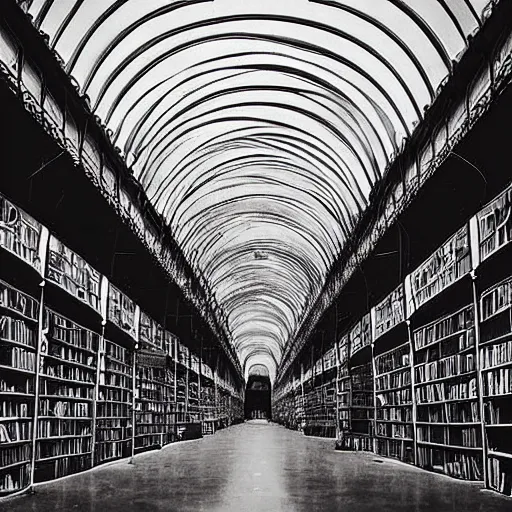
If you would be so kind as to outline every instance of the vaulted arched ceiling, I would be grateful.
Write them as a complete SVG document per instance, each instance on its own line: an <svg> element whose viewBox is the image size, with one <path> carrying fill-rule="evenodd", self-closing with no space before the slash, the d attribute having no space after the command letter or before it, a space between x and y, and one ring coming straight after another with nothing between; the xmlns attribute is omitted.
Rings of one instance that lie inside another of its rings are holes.
<svg viewBox="0 0 512 512"><path fill-rule="evenodd" d="M267 365L273 378L285 344L290 341L320 290L327 272L368 203L369 194L394 155L435 98L436 91L466 47L469 36L479 29L486 0L33 0L28 10L36 27L49 35L49 45L60 55L69 74L74 77L96 113L113 133L112 137L158 211L165 216L187 258L212 290L226 315L234 343L245 370L257 364Z"/></svg>

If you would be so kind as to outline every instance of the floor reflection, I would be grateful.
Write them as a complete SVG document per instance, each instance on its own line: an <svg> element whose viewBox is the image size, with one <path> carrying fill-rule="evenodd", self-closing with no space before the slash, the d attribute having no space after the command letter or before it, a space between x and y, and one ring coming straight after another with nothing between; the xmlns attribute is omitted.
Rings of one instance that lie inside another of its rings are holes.
<svg viewBox="0 0 512 512"><path fill-rule="evenodd" d="M485 511L508 512L512 511L512 500L481 489L481 485L463 482L367 454L359 454L333 451L333 440L310 438L261 420L255 420L220 432L203 440L174 444L159 451L138 455L132 465L125 461L38 487L35 495L16 498L4 504L4 510L11 512L241 512L290 512L335 511L480 512Z"/></svg>

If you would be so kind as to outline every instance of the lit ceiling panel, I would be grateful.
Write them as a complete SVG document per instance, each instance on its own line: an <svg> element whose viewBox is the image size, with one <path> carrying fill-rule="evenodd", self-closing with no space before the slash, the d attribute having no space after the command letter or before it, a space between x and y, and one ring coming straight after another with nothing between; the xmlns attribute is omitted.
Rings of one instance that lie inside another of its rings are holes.
<svg viewBox="0 0 512 512"><path fill-rule="evenodd" d="M207 282L226 315L233 342L245 368L260 364L267 366L273 379L285 344L290 341L320 291L326 275L368 203L369 194L398 149L435 98L436 90L467 46L468 36L478 30L487 0L242 0L33 0L25 3L36 27L49 35L50 46L59 54L97 114L113 133L113 139L158 211L165 216L181 248L201 279Z"/></svg>

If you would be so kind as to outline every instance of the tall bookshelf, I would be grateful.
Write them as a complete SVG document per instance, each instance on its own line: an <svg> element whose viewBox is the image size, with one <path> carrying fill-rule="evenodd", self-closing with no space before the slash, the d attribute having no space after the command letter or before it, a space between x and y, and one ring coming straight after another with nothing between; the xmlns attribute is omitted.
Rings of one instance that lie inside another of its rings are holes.
<svg viewBox="0 0 512 512"><path fill-rule="evenodd" d="M403 285L401 285L375 307L375 327L374 360L375 373L376 451L379 455L398 459L408 463L414 463L415 457L414 453L413 388L411 350L408 327L405 321L405 293Z"/></svg>
<svg viewBox="0 0 512 512"><path fill-rule="evenodd" d="M140 451L162 446L176 440L174 377L167 356L143 353L138 353L137 358L136 384L137 394L135 449Z"/></svg>
<svg viewBox="0 0 512 512"><path fill-rule="evenodd" d="M94 396L97 368L97 357L100 335L84 328L63 316L48 309L44 317L45 321L40 350L40 366L38 392L39 403L36 431L34 482L41 482L61 477L91 468L93 464L93 444Z"/></svg>
<svg viewBox="0 0 512 512"><path fill-rule="evenodd" d="M491 488L509 496L512 496L512 278L509 277L482 293L480 304L481 310L481 324L480 355L483 389L484 413L486 440L488 448L488 458L487 463L489 484Z"/></svg>
<svg viewBox="0 0 512 512"><path fill-rule="evenodd" d="M337 420L338 442L343 443L345 435L350 429L350 415L351 393L351 382L349 368L349 337L347 333L341 339L338 344L337 379L336 378L337 401Z"/></svg>
<svg viewBox="0 0 512 512"><path fill-rule="evenodd" d="M132 415L133 397L133 374L134 356L133 351L102 337L100 343L97 400L96 404L95 463L98 464L130 456L132 449L133 421Z"/></svg>
<svg viewBox="0 0 512 512"><path fill-rule="evenodd" d="M5 281L0 281L0 497L28 488L31 482L31 475L33 424L35 413L35 392L36 354L38 339L39 302L35 299L9 285Z"/></svg>
<svg viewBox="0 0 512 512"><path fill-rule="evenodd" d="M169 353L170 349L170 339L161 326L156 323L150 316L141 311L139 323L139 333L138 337L139 349L136 356L136 418L135 449L139 451L163 446L176 440L176 419L174 365Z"/></svg>
<svg viewBox="0 0 512 512"><path fill-rule="evenodd" d="M472 304L416 329L413 334L414 349L415 393L417 405L416 431L418 450L417 456L419 466L455 477L470 480L482 480L483 464L483 456L478 393L475 338L474 308Z"/></svg>
<svg viewBox="0 0 512 512"><path fill-rule="evenodd" d="M376 452L381 455L398 459L410 463L414 463L414 443L413 410L410 350L410 344L408 340L403 343L403 338L396 347L375 357L376 374L375 378L376 396Z"/></svg>
<svg viewBox="0 0 512 512"><path fill-rule="evenodd" d="M368 312L357 322L349 333L349 351L350 357L349 362L350 384L350 424L349 431L346 435L346 448L353 450L373 451L375 409L374 404L374 376L372 358L372 347L371 316Z"/></svg>

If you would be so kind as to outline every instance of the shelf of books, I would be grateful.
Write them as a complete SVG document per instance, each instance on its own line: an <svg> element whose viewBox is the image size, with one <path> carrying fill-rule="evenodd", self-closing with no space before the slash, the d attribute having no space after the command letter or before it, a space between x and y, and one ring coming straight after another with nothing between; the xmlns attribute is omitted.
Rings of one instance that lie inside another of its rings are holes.
<svg viewBox="0 0 512 512"><path fill-rule="evenodd" d="M36 356L38 332L39 302L4 282L0 280L0 497L28 488L31 482L32 440L32 431L35 412L35 390Z"/></svg>
<svg viewBox="0 0 512 512"><path fill-rule="evenodd" d="M190 364L188 386L188 420L193 423L201 423L200 389L200 381L199 358L194 354L190 354Z"/></svg>
<svg viewBox="0 0 512 512"><path fill-rule="evenodd" d="M350 414L349 431L344 435L345 449L367 451L373 451L374 427L374 381L371 345L372 341L371 322L371 316L370 312L362 317L349 332L349 351L350 357L349 362L350 384Z"/></svg>
<svg viewBox="0 0 512 512"><path fill-rule="evenodd" d="M337 400L337 425L338 438L337 445L343 449L345 437L350 428L351 380L349 370L349 337L347 333L340 340L337 348L338 352L336 384Z"/></svg>
<svg viewBox="0 0 512 512"><path fill-rule="evenodd" d="M413 408L410 352L410 344L408 338L398 337L397 341L398 346L375 357L376 377L375 375L376 398L376 452L381 455L398 459L410 463L414 463L414 441Z"/></svg>
<svg viewBox="0 0 512 512"><path fill-rule="evenodd" d="M97 358L100 335L85 328L51 310L46 310L44 317L43 333L40 346L39 399L36 427L34 482L41 482L57 478L88 469L93 466L93 444L94 396L97 374Z"/></svg>
<svg viewBox="0 0 512 512"><path fill-rule="evenodd" d="M308 435L323 437L335 437L336 429L336 403L335 399L336 393L336 374L335 353L335 349L329 349L316 363L313 368L313 377L306 386L308 390L304 396L304 416L305 420L304 433Z"/></svg>
<svg viewBox="0 0 512 512"><path fill-rule="evenodd" d="M414 463L415 458L414 453L413 396L411 349L408 327L405 321L405 300L404 287L402 284L375 307L375 340L374 345L376 409L376 453L383 456L395 458L408 463Z"/></svg>
<svg viewBox="0 0 512 512"><path fill-rule="evenodd" d="M413 333L414 354L415 390L417 413L416 423L417 447L417 464L422 467L462 479L477 480L482 479L483 463L483 454L478 393L475 336L474 308L472 304L416 329Z"/></svg>
<svg viewBox="0 0 512 512"><path fill-rule="evenodd" d="M510 277L482 293L480 304L481 318L480 358L483 388L484 414L486 439L488 450L487 466L488 470L488 483L491 488L509 496L512 496L512 279Z"/></svg>
<svg viewBox="0 0 512 512"><path fill-rule="evenodd" d="M12 255L22 263L26 265L26 269L32 268L36 272L35 276L42 273L43 257L43 253L46 249L47 231L34 219L0 194L0 248L0 265L7 263L5 256ZM24 273L21 268L19 274Z"/></svg>
<svg viewBox="0 0 512 512"><path fill-rule="evenodd" d="M133 351L103 338L100 341L98 382L98 387L96 405L95 457L96 464L131 456L132 450L133 420L132 416L133 400L133 370L134 360Z"/></svg>
<svg viewBox="0 0 512 512"><path fill-rule="evenodd" d="M47 265L45 276L48 283L54 284L65 291L79 301L87 305L99 314L101 310L100 299L100 295L101 275L82 258L64 245L51 234L49 238Z"/></svg>
<svg viewBox="0 0 512 512"><path fill-rule="evenodd" d="M177 354L176 377L176 391L177 413L177 422L183 424L187 422L188 388L188 377L189 355L189 351L187 347L178 341L176 350Z"/></svg>
<svg viewBox="0 0 512 512"><path fill-rule="evenodd" d="M209 365L203 362L202 361L201 376L200 399L202 419L202 435L210 435L215 433L216 429L216 393L213 373Z"/></svg>
<svg viewBox="0 0 512 512"><path fill-rule="evenodd" d="M136 387L136 395L137 399L136 416L135 449L139 451L163 446L176 440L176 414L173 369L165 355L147 354L143 352L137 354Z"/></svg>

